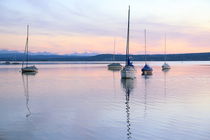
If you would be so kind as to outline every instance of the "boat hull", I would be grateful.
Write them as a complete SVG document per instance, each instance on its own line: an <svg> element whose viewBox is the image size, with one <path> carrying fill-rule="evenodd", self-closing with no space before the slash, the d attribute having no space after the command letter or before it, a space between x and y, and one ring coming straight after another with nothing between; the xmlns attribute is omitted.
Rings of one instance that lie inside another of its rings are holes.
<svg viewBox="0 0 210 140"><path fill-rule="evenodd" d="M169 67L162 67L162 70L169 70L171 68Z"/></svg>
<svg viewBox="0 0 210 140"><path fill-rule="evenodd" d="M34 66L28 66L30 67L25 67L21 69L22 73L33 72L38 72L38 69Z"/></svg>
<svg viewBox="0 0 210 140"><path fill-rule="evenodd" d="M122 68L122 66L108 66L108 69L111 70L121 70Z"/></svg>
<svg viewBox="0 0 210 140"><path fill-rule="evenodd" d="M136 78L136 71L134 67L124 67L121 71L121 78L124 79L132 79Z"/></svg>
<svg viewBox="0 0 210 140"><path fill-rule="evenodd" d="M142 75L152 75L152 71L142 71Z"/></svg>
<svg viewBox="0 0 210 140"><path fill-rule="evenodd" d="M113 64L109 64L108 67L109 70L121 70L122 69L122 65L119 63L111 63Z"/></svg>
<svg viewBox="0 0 210 140"><path fill-rule="evenodd" d="M152 75L153 70L152 67L151 68L148 64L144 64L146 65L141 69L142 73L142 75Z"/></svg>
<svg viewBox="0 0 210 140"><path fill-rule="evenodd" d="M172 68L166 63L165 62L162 66L162 70L166 70Z"/></svg>
<svg viewBox="0 0 210 140"><path fill-rule="evenodd" d="M123 67L115 67L112 66L108 67L108 70L116 70L120 71L122 68Z"/></svg>

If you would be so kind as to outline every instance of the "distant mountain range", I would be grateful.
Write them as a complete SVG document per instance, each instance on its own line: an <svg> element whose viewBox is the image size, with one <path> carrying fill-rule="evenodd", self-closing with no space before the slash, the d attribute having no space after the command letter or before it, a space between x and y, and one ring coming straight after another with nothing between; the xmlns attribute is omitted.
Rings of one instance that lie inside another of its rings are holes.
<svg viewBox="0 0 210 140"><path fill-rule="evenodd" d="M62 55L55 54L47 52L39 52L37 53L29 53L29 60L32 61L112 61L113 59L113 54L107 54L87 53L77 53ZM196 53L176 54L168 54L167 56L167 60L170 61L210 61L210 52L206 52L208 53ZM24 59L25 59L24 53L17 51L4 50L0 50L0 61L21 61ZM164 55L162 54L154 54L150 55L147 55L147 60L150 61L163 61L164 59ZM144 61L144 55L131 55L133 61ZM125 59L125 55L118 54L116 55L115 56L115 60L118 61L124 61Z"/></svg>
<svg viewBox="0 0 210 140"><path fill-rule="evenodd" d="M74 53L68 54L71 56L94 56L99 54L97 53L90 53L84 52L86 53Z"/></svg>
<svg viewBox="0 0 210 140"><path fill-rule="evenodd" d="M8 54L15 53L21 53L18 51L12 50L8 50L2 49L4 50L0 50L0 54L7 54L10 53Z"/></svg>
<svg viewBox="0 0 210 140"><path fill-rule="evenodd" d="M80 53L74 52L76 53L66 54L64 55L75 56L91 56L98 55L98 53L87 53L89 52ZM13 50L9 50L3 49L1 50L0 51L0 55L3 54L14 54L18 55L19 54L23 54L23 52ZM32 53L34 52L29 52L30 55L59 55L55 53L45 52L40 52Z"/></svg>

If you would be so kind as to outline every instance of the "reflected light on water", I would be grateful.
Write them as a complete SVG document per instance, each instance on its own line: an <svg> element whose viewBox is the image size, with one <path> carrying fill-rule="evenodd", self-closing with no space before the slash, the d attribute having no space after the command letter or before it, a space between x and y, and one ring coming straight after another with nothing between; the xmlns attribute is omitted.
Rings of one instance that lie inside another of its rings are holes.
<svg viewBox="0 0 210 140"><path fill-rule="evenodd" d="M142 76L140 71L143 62L136 63L135 65L138 72L137 78L133 80L121 80L120 71L111 71L107 70L107 64L68 64L38 65L40 71L35 75L21 75L19 66L2 66L0 69L0 108L1 112L0 119L0 139L12 140L17 138L22 140L53 139L71 139L84 140L88 139L95 140L114 140L118 139L123 140L129 139L136 140L175 140L179 139L202 140L209 140L210 134L210 110L210 92L210 66L204 65L200 62L191 62L187 63L171 62L170 65L173 68L166 72L161 70L162 62L149 62L153 66L154 72L152 76Z"/></svg>

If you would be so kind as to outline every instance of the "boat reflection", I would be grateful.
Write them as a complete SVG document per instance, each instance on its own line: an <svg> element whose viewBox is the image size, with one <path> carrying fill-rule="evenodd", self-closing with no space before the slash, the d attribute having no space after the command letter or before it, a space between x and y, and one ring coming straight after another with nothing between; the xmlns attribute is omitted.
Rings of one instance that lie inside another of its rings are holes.
<svg viewBox="0 0 210 140"><path fill-rule="evenodd" d="M31 117L31 111L29 105L29 88L28 77L31 76L35 76L36 74L36 72L29 72L25 73L22 73L22 78L24 90L24 94L26 98L26 106L28 113L26 115L27 119L30 115Z"/></svg>
<svg viewBox="0 0 210 140"><path fill-rule="evenodd" d="M109 71L116 72L120 71L122 68L120 68L112 69L108 68Z"/></svg>
<svg viewBox="0 0 210 140"><path fill-rule="evenodd" d="M170 69L165 69L164 71L163 69L164 75L164 96L166 97L167 93L167 89L166 91L167 87L167 81L166 77L167 73Z"/></svg>
<svg viewBox="0 0 210 140"><path fill-rule="evenodd" d="M125 97L126 102L125 100L126 108L126 115L127 131L127 139L131 139L132 138L131 135L132 134L131 130L130 115L130 106L129 104L130 100L130 96L132 92L135 87L136 79L121 79L121 81L123 88L124 89L126 98Z"/></svg>
<svg viewBox="0 0 210 140"><path fill-rule="evenodd" d="M149 80L150 76L151 75L143 75L144 81L144 86L145 84L144 91L144 118L146 118L146 117L147 113L146 115L147 111L147 81Z"/></svg>
<svg viewBox="0 0 210 140"><path fill-rule="evenodd" d="M169 69L163 69L161 70L165 73L171 70Z"/></svg>
<svg viewBox="0 0 210 140"><path fill-rule="evenodd" d="M114 97L116 94L116 76L115 75L116 71L113 71L113 85L114 93Z"/></svg>

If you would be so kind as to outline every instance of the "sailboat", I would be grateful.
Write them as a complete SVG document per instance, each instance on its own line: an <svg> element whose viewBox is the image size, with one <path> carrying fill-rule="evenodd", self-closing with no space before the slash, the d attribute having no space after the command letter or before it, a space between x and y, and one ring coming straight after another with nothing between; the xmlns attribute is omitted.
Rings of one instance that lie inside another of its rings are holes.
<svg viewBox="0 0 210 140"><path fill-rule="evenodd" d="M129 5L128 14L128 21L127 36L126 51L126 59L125 63L126 63L122 70L121 71L121 78L124 79L134 79L136 76L136 71L134 67L134 66L130 60L129 49L129 42L130 26L130 7Z"/></svg>
<svg viewBox="0 0 210 140"><path fill-rule="evenodd" d="M118 70L118 71L122 69L122 65L119 63L112 63L108 65L108 69L111 70ZM113 57L113 61L115 61L115 46L116 42L114 39L114 50Z"/></svg>
<svg viewBox="0 0 210 140"><path fill-rule="evenodd" d="M21 73L30 72L38 72L38 69L33 65L34 66L30 66L28 65L29 57L28 53L29 53L28 49L28 45L29 31L29 25L27 25L27 35L25 49L24 53L26 57L26 63L23 59L22 66L21 70L23 72Z"/></svg>
<svg viewBox="0 0 210 140"><path fill-rule="evenodd" d="M166 34L165 37L165 41L164 54L165 55L164 60L164 64L162 66L162 70L169 70L171 68L169 64L166 63Z"/></svg>
<svg viewBox="0 0 210 140"><path fill-rule="evenodd" d="M142 75L152 75L153 70L152 67L151 67L147 64L146 53L146 28L144 32L145 36L145 64L143 68L141 69L142 73Z"/></svg>

